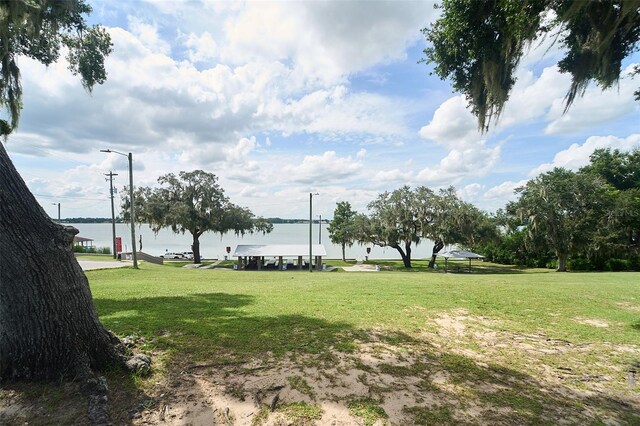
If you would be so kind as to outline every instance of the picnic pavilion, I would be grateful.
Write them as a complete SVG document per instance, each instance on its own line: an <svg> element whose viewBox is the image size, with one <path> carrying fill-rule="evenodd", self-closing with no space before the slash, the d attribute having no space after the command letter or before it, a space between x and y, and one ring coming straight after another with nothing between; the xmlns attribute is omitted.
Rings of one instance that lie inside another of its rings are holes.
<svg viewBox="0 0 640 426"><path fill-rule="evenodd" d="M275 270L308 269L309 251L309 245L287 245L271 244L269 245L238 245L235 250L232 256L238 258L237 269L253 270L273 269ZM327 255L324 245L320 244L313 244L311 247L314 260L315 270L322 270L322 257Z"/></svg>
<svg viewBox="0 0 640 426"><path fill-rule="evenodd" d="M93 242L94 240L89 238L78 236L77 235L73 237L73 245L77 245L82 247L83 251L86 251L92 247L93 247Z"/></svg>
<svg viewBox="0 0 640 426"><path fill-rule="evenodd" d="M448 270L448 260L468 260L469 262L468 271L471 272L471 259L484 259L484 256L469 251L463 250L450 250L436 255L445 259L445 272L449 271Z"/></svg>

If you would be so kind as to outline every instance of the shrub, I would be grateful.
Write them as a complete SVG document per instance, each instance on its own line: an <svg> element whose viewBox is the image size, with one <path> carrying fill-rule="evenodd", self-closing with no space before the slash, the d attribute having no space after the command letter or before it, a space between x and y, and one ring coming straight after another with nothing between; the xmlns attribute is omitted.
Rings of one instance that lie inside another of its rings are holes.
<svg viewBox="0 0 640 426"><path fill-rule="evenodd" d="M610 271L627 271L632 269L632 261L627 259L622 259L610 258L605 263L605 270Z"/></svg>
<svg viewBox="0 0 640 426"><path fill-rule="evenodd" d="M590 271L594 269L594 266L590 260L585 258L577 258L575 259L571 259L567 262L567 266L569 270L576 271Z"/></svg>
<svg viewBox="0 0 640 426"><path fill-rule="evenodd" d="M106 254L111 254L111 248L109 247L85 247L79 244L77 244L73 246L73 252L78 253L85 253Z"/></svg>
<svg viewBox="0 0 640 426"><path fill-rule="evenodd" d="M526 233L521 230L506 235L502 235L494 241L482 243L472 247L472 250L485 256L486 260L496 263L532 267L545 267L548 261L552 258L552 254L548 249L542 248L535 244L527 244Z"/></svg>

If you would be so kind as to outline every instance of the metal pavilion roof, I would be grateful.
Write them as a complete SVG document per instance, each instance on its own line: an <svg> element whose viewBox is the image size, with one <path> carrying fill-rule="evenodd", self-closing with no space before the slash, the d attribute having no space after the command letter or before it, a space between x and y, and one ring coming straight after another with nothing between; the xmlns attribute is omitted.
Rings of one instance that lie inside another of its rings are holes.
<svg viewBox="0 0 640 426"><path fill-rule="evenodd" d="M484 258L484 256L469 251L463 250L452 250L444 252L437 255L446 259L460 260L473 259L477 259Z"/></svg>
<svg viewBox="0 0 640 426"><path fill-rule="evenodd" d="M252 257L277 257L279 256L288 257L309 256L309 245L299 244L300 245L271 244L269 245L238 245L232 255L234 257L243 257L247 256ZM312 256L326 256L326 250L323 244L312 244Z"/></svg>

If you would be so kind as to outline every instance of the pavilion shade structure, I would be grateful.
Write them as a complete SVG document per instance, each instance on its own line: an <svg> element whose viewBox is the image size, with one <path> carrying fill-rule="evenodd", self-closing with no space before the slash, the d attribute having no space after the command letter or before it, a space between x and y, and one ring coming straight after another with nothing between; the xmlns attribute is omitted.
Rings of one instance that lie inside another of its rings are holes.
<svg viewBox="0 0 640 426"><path fill-rule="evenodd" d="M238 245L235 250L232 256L238 258L238 269L267 269L271 266L275 269L281 270L286 269L288 265L284 263L285 259L297 259L297 268L302 269L303 260L308 260L309 252L309 245L284 245L274 244L272 245ZM322 264L322 257L326 255L326 250L323 244L314 244L312 247L312 255L315 259L316 268L321 270ZM266 261L266 259L273 259L270 261Z"/></svg>
<svg viewBox="0 0 640 426"><path fill-rule="evenodd" d="M76 235L76 236L73 237L73 244L76 245L82 246L83 250L85 250L93 246L93 239L82 237Z"/></svg>
<svg viewBox="0 0 640 426"><path fill-rule="evenodd" d="M450 250L445 252L438 254L439 257L443 257L445 260L445 272L447 272L448 264L448 260L469 260L469 272L471 272L471 259L484 259L484 256L469 251L463 250Z"/></svg>

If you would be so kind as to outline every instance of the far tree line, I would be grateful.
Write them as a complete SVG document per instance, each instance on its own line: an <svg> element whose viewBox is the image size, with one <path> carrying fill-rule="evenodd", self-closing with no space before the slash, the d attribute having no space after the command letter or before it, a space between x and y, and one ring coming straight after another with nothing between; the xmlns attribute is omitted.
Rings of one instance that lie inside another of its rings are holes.
<svg viewBox="0 0 640 426"><path fill-rule="evenodd" d="M60 220L61 223L73 224L80 223L89 223L93 224L100 223L112 223L112 218L100 217L72 217L66 218ZM285 219L277 217L272 218L265 218L263 219L272 224L299 224L308 223L308 219ZM121 223L125 222L122 216L120 215L115 218L115 223ZM322 219L322 223L327 223L331 222L327 219ZM313 223L317 223L320 221L318 219L314 219Z"/></svg>
<svg viewBox="0 0 640 426"><path fill-rule="evenodd" d="M640 150L625 153L618 150L600 149L591 154L590 164L575 172L561 168L556 168L529 181L522 187L516 189L519 198L493 214L489 214L460 199L453 187L437 191L421 186L414 189L404 186L391 192L384 192L367 205L369 214L355 212L348 201L338 202L329 229L331 242L342 246L342 255L345 260L345 248L357 243L370 244L397 249L406 268L411 268L411 250L426 238L434 243L429 267L433 268L437 254L447 245L454 245L482 253L490 261L534 267L553 267L559 271L574 270L619 270L640 269Z"/></svg>

